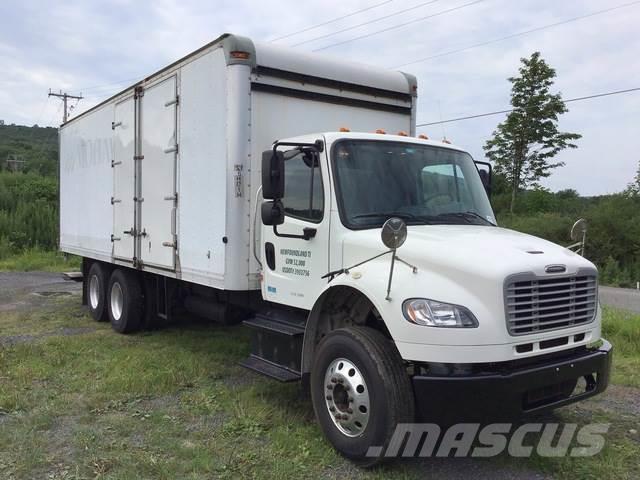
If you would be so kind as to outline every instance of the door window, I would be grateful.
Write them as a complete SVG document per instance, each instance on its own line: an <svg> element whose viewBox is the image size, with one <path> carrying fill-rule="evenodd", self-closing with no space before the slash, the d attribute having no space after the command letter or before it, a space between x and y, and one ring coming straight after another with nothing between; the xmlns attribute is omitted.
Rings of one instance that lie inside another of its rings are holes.
<svg viewBox="0 0 640 480"><path fill-rule="evenodd" d="M289 151L285 153L285 193L282 200L286 216L318 223L323 219L324 198L321 173L317 154L308 151L300 152Z"/></svg>

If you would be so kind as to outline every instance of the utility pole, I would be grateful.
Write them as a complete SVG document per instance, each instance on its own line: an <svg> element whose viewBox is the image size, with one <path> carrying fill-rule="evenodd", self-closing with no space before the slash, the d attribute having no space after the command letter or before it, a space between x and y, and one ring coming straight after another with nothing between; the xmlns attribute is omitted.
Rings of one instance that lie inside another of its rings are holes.
<svg viewBox="0 0 640 480"><path fill-rule="evenodd" d="M65 92L63 93L60 89L58 93L52 93L51 89L49 89L48 97L52 96L62 98L63 104L63 123L66 123L68 118L68 99L74 99L79 100L83 99L81 94L78 96L70 95Z"/></svg>

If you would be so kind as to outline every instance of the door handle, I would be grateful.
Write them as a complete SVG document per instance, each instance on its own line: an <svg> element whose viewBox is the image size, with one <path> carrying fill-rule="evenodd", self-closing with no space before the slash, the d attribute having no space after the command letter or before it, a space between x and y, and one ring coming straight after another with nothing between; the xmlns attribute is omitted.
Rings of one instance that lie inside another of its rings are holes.
<svg viewBox="0 0 640 480"><path fill-rule="evenodd" d="M317 228L307 227L303 227L303 235L293 234L287 234L278 232L277 225L273 225L273 232L277 237L286 238L309 240L315 237L317 232Z"/></svg>

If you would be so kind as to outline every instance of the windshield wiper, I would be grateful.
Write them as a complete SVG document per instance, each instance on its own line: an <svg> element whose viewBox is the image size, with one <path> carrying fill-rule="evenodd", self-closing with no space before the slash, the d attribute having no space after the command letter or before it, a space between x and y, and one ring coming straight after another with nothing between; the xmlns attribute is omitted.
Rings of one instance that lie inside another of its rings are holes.
<svg viewBox="0 0 640 480"><path fill-rule="evenodd" d="M412 214L404 212L371 212L373 213L358 214L351 217L353 219L362 218L381 217L385 217L389 218L394 217L398 217L404 219L414 219L417 217Z"/></svg>
<svg viewBox="0 0 640 480"><path fill-rule="evenodd" d="M436 216L441 218L452 217L462 218L468 222L466 223L471 223L470 219L476 219L480 220L485 224L495 226L497 225L487 219L476 212L470 211L465 212L455 212L443 213Z"/></svg>

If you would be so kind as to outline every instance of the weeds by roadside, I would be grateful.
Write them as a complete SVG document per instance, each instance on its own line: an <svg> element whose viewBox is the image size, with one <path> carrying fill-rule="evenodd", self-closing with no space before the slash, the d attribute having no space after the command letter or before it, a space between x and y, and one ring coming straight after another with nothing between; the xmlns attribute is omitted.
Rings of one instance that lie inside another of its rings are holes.
<svg viewBox="0 0 640 480"><path fill-rule="evenodd" d="M0 272L7 271L23 271L28 272L33 271L60 272L78 270L81 262L80 257L72 255L66 255L57 251L48 251L34 248L32 249L27 249L17 253L11 253L4 257L0 258Z"/></svg>

